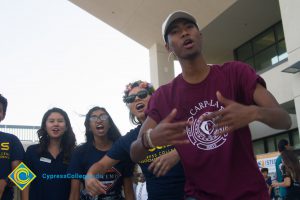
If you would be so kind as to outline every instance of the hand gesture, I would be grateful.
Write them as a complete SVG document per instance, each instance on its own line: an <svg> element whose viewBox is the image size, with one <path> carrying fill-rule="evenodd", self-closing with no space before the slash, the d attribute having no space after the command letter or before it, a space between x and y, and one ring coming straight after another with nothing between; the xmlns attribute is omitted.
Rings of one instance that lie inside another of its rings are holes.
<svg viewBox="0 0 300 200"><path fill-rule="evenodd" d="M106 186L98 180L92 175L87 175L87 177L85 179L85 188L91 196L95 196L101 194L106 194Z"/></svg>
<svg viewBox="0 0 300 200"><path fill-rule="evenodd" d="M163 155L162 155L154 160L150 165L148 168L149 171L152 171L153 174L157 176L156 177L164 176L171 168L177 164L180 159L178 154L176 150L172 150L172 151Z"/></svg>
<svg viewBox="0 0 300 200"><path fill-rule="evenodd" d="M188 124L188 121L172 122L173 120L176 116L177 110L173 109L169 115L163 120L152 130L151 135L151 139L154 146L174 145L177 144L185 144L189 142L187 139L183 139L186 134L185 128Z"/></svg>
<svg viewBox="0 0 300 200"><path fill-rule="evenodd" d="M243 105L236 102L232 100L225 98L218 90L216 94L216 95L219 102L223 104L225 108L201 117L200 116L200 120L211 120L215 123L214 128L221 130L217 133L223 135L224 134L228 132L231 132L247 125L255 119L254 115L256 106L253 105L249 106Z"/></svg>

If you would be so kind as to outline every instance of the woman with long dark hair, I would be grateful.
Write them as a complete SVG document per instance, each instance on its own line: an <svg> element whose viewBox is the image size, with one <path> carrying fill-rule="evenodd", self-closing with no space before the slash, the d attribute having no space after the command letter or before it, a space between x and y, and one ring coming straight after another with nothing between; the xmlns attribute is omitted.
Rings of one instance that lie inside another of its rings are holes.
<svg viewBox="0 0 300 200"><path fill-rule="evenodd" d="M45 113L42 119L41 128L37 131L39 140L39 144L29 146L25 155L25 163L36 176L36 177L26 188L23 200L29 199L32 200L54 200L52 199L61 200L67 200L69 196L70 186L70 181L67 177L66 173L72 152L75 146L76 141L74 132L73 132L69 118L66 112L59 108L52 108Z"/></svg>
<svg viewBox="0 0 300 200"><path fill-rule="evenodd" d="M279 186L288 188L287 189L287 194L285 198L285 200L300 200L300 164L296 154L291 150L287 149L281 152L281 153L283 164L281 168L283 176L284 177L283 182L276 182L272 184L273 187L277 187Z"/></svg>
<svg viewBox="0 0 300 200"><path fill-rule="evenodd" d="M177 152L174 148L174 146L164 146L150 147L148 143L145 143L145 147L148 151L147 158L139 162L138 163L146 179L146 185L148 196L148 200L179 200L183 199L183 191L185 179L182 166ZM145 111L146 110L151 96L154 92L154 88L153 85L147 82L138 80L128 84L124 92L123 101L129 110L129 120L138 127L131 130L117 141L106 155L89 169L88 174L89 176L102 172L106 169L117 164L118 163L126 160L130 160L130 145L137 139L139 131L146 118ZM86 187L91 194L100 194L105 192L103 185L101 182L93 178L85 179ZM139 192L136 199L141 200Z"/></svg>
<svg viewBox="0 0 300 200"><path fill-rule="evenodd" d="M90 196L85 189L81 189L81 182L83 183L84 179L89 179L90 177L85 176L90 166L91 166L105 155L112 145L121 135L118 129L106 109L101 107L96 106L89 110L86 116L84 124L86 129L86 143L78 147L74 152L69 169L69 174L78 174L78 178L73 178L71 182L71 187L70 200L74 200L78 199L85 200L95 199L100 200L104 199L115 200L120 200L124 199L121 192L123 185L126 199L133 199L133 193L131 177L133 168L131 163L124 162L120 163L114 167L109 169L103 174L97 174L96 178L102 181L105 185L106 193L95 197Z"/></svg>

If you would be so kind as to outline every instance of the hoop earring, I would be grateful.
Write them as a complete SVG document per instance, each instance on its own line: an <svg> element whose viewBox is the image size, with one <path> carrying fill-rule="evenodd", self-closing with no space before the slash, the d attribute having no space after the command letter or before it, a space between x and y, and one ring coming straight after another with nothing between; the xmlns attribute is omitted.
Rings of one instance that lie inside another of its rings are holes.
<svg viewBox="0 0 300 200"><path fill-rule="evenodd" d="M172 60L173 60L178 57L176 55L173 51L171 51L168 56L168 62L170 62L170 59L172 55Z"/></svg>

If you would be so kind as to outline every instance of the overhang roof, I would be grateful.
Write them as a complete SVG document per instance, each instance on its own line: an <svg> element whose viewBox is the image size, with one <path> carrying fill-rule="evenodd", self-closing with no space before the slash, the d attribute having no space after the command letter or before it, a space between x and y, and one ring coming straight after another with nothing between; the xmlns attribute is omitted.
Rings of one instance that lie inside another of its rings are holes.
<svg viewBox="0 0 300 200"><path fill-rule="evenodd" d="M72 2L109 25L145 47L149 48L155 43L159 43L163 44L161 33L161 25L168 14L175 10L183 10L191 13L197 18L200 29L202 29L204 37L204 53L208 63L220 63L232 58L234 49L249 39L281 19L278 2L273 0L203 0L108 0L69 0Z"/></svg>
<svg viewBox="0 0 300 200"><path fill-rule="evenodd" d="M233 50L274 24L281 20L280 10L279 5L277 0L69 0L112 27L143 46L149 49L153 44L158 43L164 45L161 33L161 24L168 15L175 10L184 10L194 15L198 22L199 28L202 30L204 38L204 51L205 57L208 63L222 63L233 58ZM274 131L266 131L263 135L260 130L254 130L252 134L254 139L265 137L274 133ZM256 123L251 128L261 128Z"/></svg>

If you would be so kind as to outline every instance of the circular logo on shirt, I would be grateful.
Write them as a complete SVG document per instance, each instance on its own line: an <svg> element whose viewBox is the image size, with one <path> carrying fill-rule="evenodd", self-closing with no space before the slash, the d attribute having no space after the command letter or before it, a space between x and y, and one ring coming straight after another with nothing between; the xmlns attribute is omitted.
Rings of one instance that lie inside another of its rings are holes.
<svg viewBox="0 0 300 200"><path fill-rule="evenodd" d="M209 150L217 148L223 144L225 143L228 133L221 135L215 134L219 131L223 129L218 129L214 128L215 123L211 120L208 120L202 121L198 118L192 118L192 125L189 127L187 127L187 133L188 137L192 144L203 150ZM212 112L207 112L202 115L205 115L209 114Z"/></svg>

